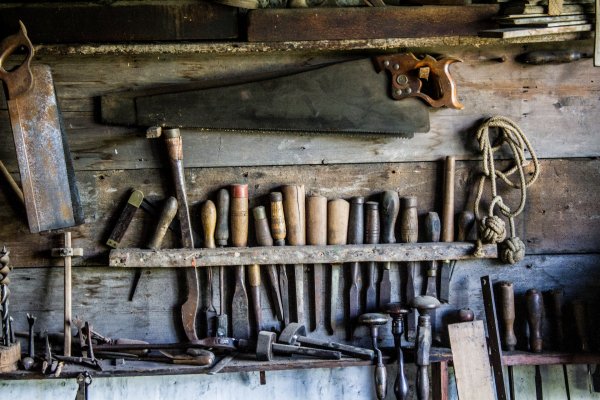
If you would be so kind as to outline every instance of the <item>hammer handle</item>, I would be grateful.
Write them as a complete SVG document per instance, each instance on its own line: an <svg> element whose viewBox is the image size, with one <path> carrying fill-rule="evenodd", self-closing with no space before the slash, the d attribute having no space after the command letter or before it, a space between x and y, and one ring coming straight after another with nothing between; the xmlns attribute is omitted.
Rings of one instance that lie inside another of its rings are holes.
<svg viewBox="0 0 600 400"><path fill-rule="evenodd" d="M443 198L442 219L441 242L454 242L454 211L455 167L455 156L447 156L445 160L444 179L444 193Z"/></svg>

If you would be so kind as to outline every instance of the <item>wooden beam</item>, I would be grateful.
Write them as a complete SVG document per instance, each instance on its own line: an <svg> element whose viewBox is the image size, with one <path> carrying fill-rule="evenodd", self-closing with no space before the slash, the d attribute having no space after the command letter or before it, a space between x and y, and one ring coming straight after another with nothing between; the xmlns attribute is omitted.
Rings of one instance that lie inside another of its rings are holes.
<svg viewBox="0 0 600 400"><path fill-rule="evenodd" d="M268 41L272 42L314 40L333 40L395 38L410 38L452 36L476 36L478 31L492 26L491 18L498 13L499 8L497 4L468 6L376 7L287 9L269 9L253 10L248 13L248 41L253 42Z"/></svg>
<svg viewBox="0 0 600 400"><path fill-rule="evenodd" d="M372 261L380 262L389 261L409 261L450 260L468 259L474 257L475 245L471 243L420 243L414 244L404 244L308 246L262 247L240 248L198 249L174 249L156 250L134 249L112 249L109 256L109 266L126 268L161 267L167 268L225 266L253 264L303 264L326 263L361 262ZM493 245L483 245L482 258L497 258L497 247Z"/></svg>
<svg viewBox="0 0 600 400"><path fill-rule="evenodd" d="M479 32L479 35L483 37L498 38L504 38L502 39L512 38L541 35L556 34L572 32L583 32L592 30L592 24L587 23L583 24L568 26L553 27L539 28L506 28L485 30Z"/></svg>

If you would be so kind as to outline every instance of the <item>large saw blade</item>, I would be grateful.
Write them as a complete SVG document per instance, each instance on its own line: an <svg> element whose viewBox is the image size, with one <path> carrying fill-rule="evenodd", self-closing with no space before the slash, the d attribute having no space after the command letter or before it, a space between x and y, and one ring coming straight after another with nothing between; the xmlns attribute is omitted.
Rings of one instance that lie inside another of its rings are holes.
<svg viewBox="0 0 600 400"><path fill-rule="evenodd" d="M389 94L389 84L387 74L378 74L370 58L332 65L309 71L272 79L223 87L136 97L136 125L233 130L310 131L321 132L374 133L409 136L416 132L427 132L429 128L428 106L416 99L393 100ZM111 120L110 116L103 111L103 120Z"/></svg>

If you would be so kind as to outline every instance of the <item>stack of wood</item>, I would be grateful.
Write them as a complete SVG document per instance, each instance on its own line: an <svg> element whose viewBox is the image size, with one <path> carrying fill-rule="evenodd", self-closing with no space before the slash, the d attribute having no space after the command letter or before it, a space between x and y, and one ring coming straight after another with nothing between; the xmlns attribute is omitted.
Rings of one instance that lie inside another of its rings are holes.
<svg viewBox="0 0 600 400"><path fill-rule="evenodd" d="M512 38L574 32L592 31L594 20L594 0L520 0L516 1L496 0L504 4L499 15L495 19L500 28L480 31L478 36L498 38Z"/></svg>

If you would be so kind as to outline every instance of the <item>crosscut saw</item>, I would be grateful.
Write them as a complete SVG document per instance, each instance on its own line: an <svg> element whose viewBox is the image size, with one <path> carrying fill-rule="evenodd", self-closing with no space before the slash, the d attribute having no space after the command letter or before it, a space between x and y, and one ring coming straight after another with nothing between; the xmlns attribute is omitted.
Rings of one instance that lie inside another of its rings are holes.
<svg viewBox="0 0 600 400"><path fill-rule="evenodd" d="M61 121L50 68L46 65L29 66L34 52L24 25L20 21L20 31L0 42L0 78L4 83L5 92L21 178L21 182L30 231L33 233L69 227L83 223L83 217L70 154ZM5 70L3 66L11 55L22 47L27 51L27 56L21 64L9 71Z"/></svg>
<svg viewBox="0 0 600 400"><path fill-rule="evenodd" d="M433 107L446 106L454 108L463 108L456 98L456 89L448 70L448 65L459 60L452 58L437 60L430 56L420 59L411 54L399 54L344 62L290 75L252 82L225 86L178 92L136 96L128 93L134 101L122 102L114 93L101 98L102 121L109 124L233 130L304 131L315 132L368 133L384 134L411 137L413 133L429 131L429 117L427 103Z"/></svg>

